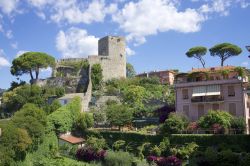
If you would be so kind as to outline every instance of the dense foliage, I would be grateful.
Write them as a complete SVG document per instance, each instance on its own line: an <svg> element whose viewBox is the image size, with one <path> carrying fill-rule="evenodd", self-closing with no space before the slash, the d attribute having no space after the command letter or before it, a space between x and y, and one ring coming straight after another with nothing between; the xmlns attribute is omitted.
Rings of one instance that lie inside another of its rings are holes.
<svg viewBox="0 0 250 166"><path fill-rule="evenodd" d="M205 67L205 59L204 61L203 57L207 52L207 48L202 46L195 46L197 47L190 48L186 53L186 54L189 58L193 57L199 60L201 63L204 69Z"/></svg>
<svg viewBox="0 0 250 166"><path fill-rule="evenodd" d="M12 61L11 72L11 74L15 76L19 76L25 74L30 74L31 80L36 79L38 79L39 71L40 69L44 68L53 67L55 64L55 58L45 53L39 52L26 52L18 57ZM35 77L33 76L33 72L35 72Z"/></svg>
<svg viewBox="0 0 250 166"><path fill-rule="evenodd" d="M128 63L126 65L126 76L127 78L131 78L135 76L136 74L136 72L132 64Z"/></svg>
<svg viewBox="0 0 250 166"><path fill-rule="evenodd" d="M218 44L209 49L211 56L218 56L220 58L221 62L221 66L223 66L225 61L226 60L231 57L236 56L238 56L242 51L242 49L236 45L229 43L222 43Z"/></svg>
<svg viewBox="0 0 250 166"><path fill-rule="evenodd" d="M133 159L133 157L130 153L126 152L120 151L112 152L114 151L109 151L108 150L107 155L105 158L104 166L131 166Z"/></svg>
<svg viewBox="0 0 250 166"><path fill-rule="evenodd" d="M47 101L50 96L62 97L60 96L64 95L64 89L60 87L40 87L36 85L32 85L26 84L17 87L4 93L3 96L3 102L5 106L5 110L8 112L12 112L12 113L20 109L24 104L28 103L32 103L36 105L41 108L46 108L46 112L47 111L49 106ZM50 112L49 110L48 113Z"/></svg>
<svg viewBox="0 0 250 166"><path fill-rule="evenodd" d="M76 121L74 125L74 128L81 133L82 133L87 129L91 127L93 127L94 123L94 121L93 114L84 112L82 113L78 116Z"/></svg>
<svg viewBox="0 0 250 166"><path fill-rule="evenodd" d="M32 139L32 150L37 149L37 146L43 141L45 134L45 130L47 122L47 118L45 112L37 107L36 105L32 104L26 104L17 112L16 112L11 120L11 121L15 127L24 129L27 131L29 135Z"/></svg>
<svg viewBox="0 0 250 166"><path fill-rule="evenodd" d="M75 97L70 103L62 107L52 113L48 116L48 130L51 131L55 131L58 133L62 133L67 131L71 131L72 127L73 129L74 122L76 122L78 117L80 116L81 104L81 100L79 97Z"/></svg>
<svg viewBox="0 0 250 166"><path fill-rule="evenodd" d="M101 65L99 64L94 64L91 68L91 77L93 90L97 90L101 88L101 85L103 78Z"/></svg>
<svg viewBox="0 0 250 166"><path fill-rule="evenodd" d="M160 128L162 134L174 134L179 133L187 127L187 121L186 117L185 117L182 115L174 113L170 113L169 117L165 121L161 126L161 130Z"/></svg>
<svg viewBox="0 0 250 166"><path fill-rule="evenodd" d="M233 119L232 115L227 112L223 111L214 111L210 110L207 115L205 115L200 118L198 123L201 128L208 129L213 129L217 130L226 129L230 127L232 119Z"/></svg>
<svg viewBox="0 0 250 166"><path fill-rule="evenodd" d="M112 105L108 105L106 109L107 120L110 124L114 126L118 126L120 128L131 123L132 121L133 116L133 112L128 106L119 104L110 104Z"/></svg>

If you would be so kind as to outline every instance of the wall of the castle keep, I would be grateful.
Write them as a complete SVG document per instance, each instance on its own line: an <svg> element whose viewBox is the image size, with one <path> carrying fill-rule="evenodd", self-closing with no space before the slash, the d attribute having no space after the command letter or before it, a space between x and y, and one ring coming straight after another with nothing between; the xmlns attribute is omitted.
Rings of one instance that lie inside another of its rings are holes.
<svg viewBox="0 0 250 166"><path fill-rule="evenodd" d="M125 52L126 45L125 38L123 37L109 36L103 38L98 41L98 53L99 63L101 64L103 71L104 81L114 78L126 78L126 50Z"/></svg>
<svg viewBox="0 0 250 166"><path fill-rule="evenodd" d="M103 38L101 38L98 42L98 55L92 55L87 58L87 59L92 67L93 64L101 64L101 65L103 72L103 80L106 81L113 78L125 78L126 76L126 50L125 52L126 44L125 39L124 37L112 36L107 36ZM85 60L85 58L70 58L68 59L63 59L56 61L58 65L60 62L67 61L76 61ZM56 66L53 72L53 76L56 77L57 67L60 67L57 65Z"/></svg>

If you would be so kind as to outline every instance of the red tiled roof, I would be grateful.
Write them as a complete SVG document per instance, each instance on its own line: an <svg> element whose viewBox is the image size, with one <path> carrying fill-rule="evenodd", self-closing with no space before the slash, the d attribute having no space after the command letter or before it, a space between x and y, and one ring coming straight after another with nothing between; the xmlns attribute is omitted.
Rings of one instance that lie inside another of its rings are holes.
<svg viewBox="0 0 250 166"><path fill-rule="evenodd" d="M62 140L63 140L72 144L76 144L81 143L85 141L83 138L75 137L71 135L62 135L58 138Z"/></svg>

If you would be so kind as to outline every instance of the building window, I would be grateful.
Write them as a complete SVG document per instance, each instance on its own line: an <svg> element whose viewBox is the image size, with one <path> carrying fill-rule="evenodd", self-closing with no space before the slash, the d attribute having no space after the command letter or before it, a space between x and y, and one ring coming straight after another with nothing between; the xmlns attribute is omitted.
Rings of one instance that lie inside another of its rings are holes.
<svg viewBox="0 0 250 166"><path fill-rule="evenodd" d="M189 105L184 105L183 108L183 113L185 116L189 117Z"/></svg>
<svg viewBox="0 0 250 166"><path fill-rule="evenodd" d="M228 86L228 96L233 97L231 96L235 96L235 91L234 86Z"/></svg>
<svg viewBox="0 0 250 166"><path fill-rule="evenodd" d="M229 103L229 112L231 115L236 116L236 103Z"/></svg>
<svg viewBox="0 0 250 166"><path fill-rule="evenodd" d="M204 115L204 105L203 104L199 104L198 107L198 118L199 118Z"/></svg>
<svg viewBox="0 0 250 166"><path fill-rule="evenodd" d="M219 110L219 104L212 104L212 110Z"/></svg>
<svg viewBox="0 0 250 166"><path fill-rule="evenodd" d="M188 95L188 89L183 89L182 92L183 99L188 99L189 98Z"/></svg>

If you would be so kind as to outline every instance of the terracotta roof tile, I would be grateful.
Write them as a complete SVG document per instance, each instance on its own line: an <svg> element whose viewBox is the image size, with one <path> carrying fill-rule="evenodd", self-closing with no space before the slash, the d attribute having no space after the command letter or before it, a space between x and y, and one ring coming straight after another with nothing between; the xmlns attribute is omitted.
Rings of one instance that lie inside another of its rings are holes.
<svg viewBox="0 0 250 166"><path fill-rule="evenodd" d="M71 135L62 135L58 138L60 139L70 143L75 144L81 143L85 141L83 138L75 137Z"/></svg>

